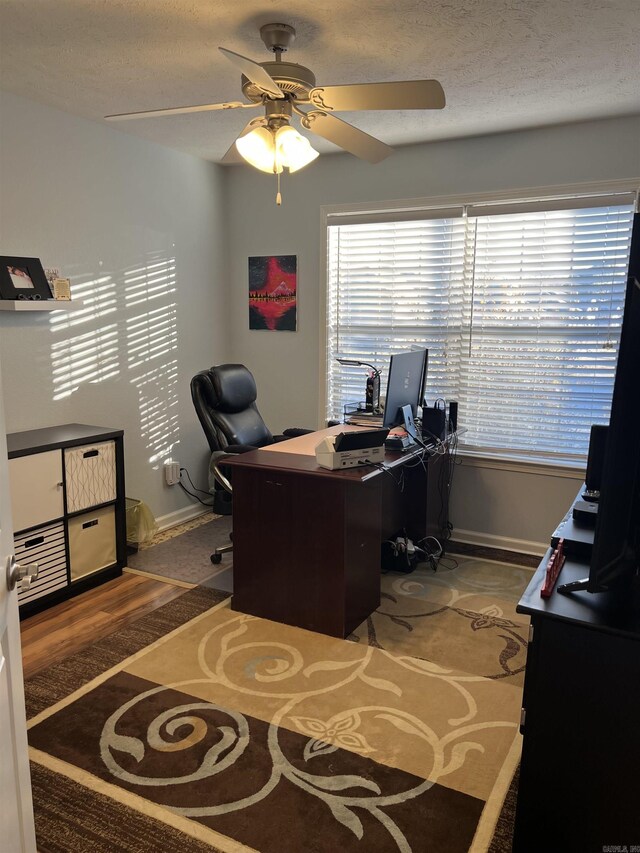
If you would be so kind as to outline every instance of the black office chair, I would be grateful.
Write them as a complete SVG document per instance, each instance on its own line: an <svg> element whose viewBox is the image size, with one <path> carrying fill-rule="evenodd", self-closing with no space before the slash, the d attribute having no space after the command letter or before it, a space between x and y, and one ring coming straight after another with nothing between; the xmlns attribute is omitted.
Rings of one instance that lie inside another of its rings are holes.
<svg viewBox="0 0 640 853"><path fill-rule="evenodd" d="M231 514L232 485L223 461L233 454L241 453L311 432L307 429L293 428L285 430L283 434L274 436L267 427L256 406L257 391L254 377L243 364L223 364L199 372L191 379L191 392L194 405L211 450L210 472L215 484L213 510L220 514ZM216 548L210 559L214 564L220 562L222 554L233 549L231 544Z"/></svg>

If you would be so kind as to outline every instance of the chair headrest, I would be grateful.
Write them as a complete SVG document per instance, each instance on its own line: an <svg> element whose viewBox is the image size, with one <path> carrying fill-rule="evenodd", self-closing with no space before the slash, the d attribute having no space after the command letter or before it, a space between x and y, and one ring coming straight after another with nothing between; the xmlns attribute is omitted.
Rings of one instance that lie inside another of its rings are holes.
<svg viewBox="0 0 640 853"><path fill-rule="evenodd" d="M257 397L257 390L254 378L250 371L243 364L225 364L212 367L209 371L213 393L213 405L219 412L232 413L243 411L253 404Z"/></svg>

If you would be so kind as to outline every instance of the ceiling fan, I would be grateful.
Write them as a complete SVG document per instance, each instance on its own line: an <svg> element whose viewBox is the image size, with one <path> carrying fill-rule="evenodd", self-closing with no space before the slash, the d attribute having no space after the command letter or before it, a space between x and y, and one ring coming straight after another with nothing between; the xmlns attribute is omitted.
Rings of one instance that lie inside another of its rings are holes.
<svg viewBox="0 0 640 853"><path fill-rule="evenodd" d="M307 139L297 132L291 123L294 113L299 116L302 127L318 135L371 164L379 162L391 154L393 149L381 141L337 117L334 113L343 111L380 110L441 109L446 105L442 85L436 80L400 81L317 87L314 73L303 65L282 60L282 55L295 39L295 28L281 23L270 23L259 28L264 45L275 54L275 61L259 63L220 46L219 51L242 73L241 84L243 94L249 102L237 101L160 109L106 116L111 121L229 109L264 107L264 115L250 121L225 155L223 162L231 160L237 151L252 165L261 170L279 175L285 167L295 172L319 156Z"/></svg>

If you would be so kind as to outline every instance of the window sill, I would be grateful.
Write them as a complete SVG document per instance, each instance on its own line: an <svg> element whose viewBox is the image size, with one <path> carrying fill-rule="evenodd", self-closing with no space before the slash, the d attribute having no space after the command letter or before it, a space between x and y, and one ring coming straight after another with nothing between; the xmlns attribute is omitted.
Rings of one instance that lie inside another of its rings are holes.
<svg viewBox="0 0 640 853"><path fill-rule="evenodd" d="M459 447L457 453L461 460L461 464L465 466L486 468L545 476L552 476L566 478L584 482L586 466L586 460L583 466L573 460L559 458L551 460L544 457L533 457L526 459L520 457L510 456L504 453L497 453L493 454L487 451L476 451Z"/></svg>

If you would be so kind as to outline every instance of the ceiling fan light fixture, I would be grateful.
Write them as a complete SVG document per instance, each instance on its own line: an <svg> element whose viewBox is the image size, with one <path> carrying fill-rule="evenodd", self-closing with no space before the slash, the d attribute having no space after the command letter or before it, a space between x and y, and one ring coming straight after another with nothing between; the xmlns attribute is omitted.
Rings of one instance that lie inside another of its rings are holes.
<svg viewBox="0 0 640 853"><path fill-rule="evenodd" d="M266 127L258 127L247 134L237 139L235 144L239 153L249 164L262 171L273 174L282 172L283 166L277 162L274 136L271 130Z"/></svg>
<svg viewBox="0 0 640 853"><path fill-rule="evenodd" d="M264 172L280 174L285 167L291 172L297 171L315 160L320 155L311 145L309 141L294 128L287 124L275 129L263 126L256 128L249 133L236 139L236 148L243 158L251 165Z"/></svg>
<svg viewBox="0 0 640 853"><path fill-rule="evenodd" d="M318 155L307 139L299 134L290 124L294 111L299 117L303 128L361 159L373 164L382 161L394 151L390 146L336 116L336 112L375 110L417 110L442 109L447 102L440 82L432 79L352 84L316 87L315 73L301 64L282 60L282 55L293 42L296 32L290 25L276 22L263 25L259 32L266 47L276 55L274 60L260 63L222 47L220 52L241 74L241 88L248 102L235 101L151 110L106 116L111 120L166 116L231 109L264 107L264 118L251 120L222 159L223 164L232 161L231 152L236 149L248 163L259 170L280 176L285 168L295 172L312 162ZM311 110L299 109L299 105L308 105Z"/></svg>

